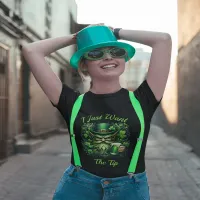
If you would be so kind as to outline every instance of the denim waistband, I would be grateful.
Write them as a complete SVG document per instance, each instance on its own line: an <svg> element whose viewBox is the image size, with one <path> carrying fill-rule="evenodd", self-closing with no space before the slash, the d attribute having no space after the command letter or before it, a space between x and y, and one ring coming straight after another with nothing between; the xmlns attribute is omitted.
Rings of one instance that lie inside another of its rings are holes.
<svg viewBox="0 0 200 200"><path fill-rule="evenodd" d="M73 176L72 175L77 177L78 178L88 182L88 184L100 184L104 187L117 186L121 186L125 184L133 181L136 182L147 181L147 178L146 171L145 171L141 173L134 174L131 178L127 175L128 176L124 176L113 178L106 178L95 175L80 168L79 170L73 165L71 164L68 168L67 170L69 175Z"/></svg>

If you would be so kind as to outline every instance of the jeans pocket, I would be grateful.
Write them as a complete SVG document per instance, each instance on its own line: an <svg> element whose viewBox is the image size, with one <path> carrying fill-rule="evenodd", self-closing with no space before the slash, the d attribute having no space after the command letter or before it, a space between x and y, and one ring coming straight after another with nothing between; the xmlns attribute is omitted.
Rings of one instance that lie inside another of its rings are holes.
<svg viewBox="0 0 200 200"><path fill-rule="evenodd" d="M73 174L74 168L73 166L69 166L65 171L59 181L56 188L55 193L57 193L61 192L65 184L68 180L69 179L70 179L72 172Z"/></svg>
<svg viewBox="0 0 200 200"><path fill-rule="evenodd" d="M150 196L149 189L148 180L146 172L141 173L137 174L133 177L134 186L135 185L138 196L140 200L150 200Z"/></svg>
<svg viewBox="0 0 200 200"><path fill-rule="evenodd" d="M136 188L138 195L139 196L141 200L150 200L149 187L148 182L146 181L139 181L141 182L136 182Z"/></svg>

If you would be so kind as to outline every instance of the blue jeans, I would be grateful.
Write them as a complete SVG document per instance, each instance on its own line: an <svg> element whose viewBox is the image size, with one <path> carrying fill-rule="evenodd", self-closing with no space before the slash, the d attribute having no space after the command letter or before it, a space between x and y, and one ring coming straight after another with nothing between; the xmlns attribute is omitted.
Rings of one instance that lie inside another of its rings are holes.
<svg viewBox="0 0 200 200"><path fill-rule="evenodd" d="M146 172L135 174L131 179L128 175L126 176L114 178L103 178L92 174L86 171L81 169L78 172L75 167L76 166L70 165L66 170L57 187L52 200L112 200L150 200L149 189L147 179Z"/></svg>

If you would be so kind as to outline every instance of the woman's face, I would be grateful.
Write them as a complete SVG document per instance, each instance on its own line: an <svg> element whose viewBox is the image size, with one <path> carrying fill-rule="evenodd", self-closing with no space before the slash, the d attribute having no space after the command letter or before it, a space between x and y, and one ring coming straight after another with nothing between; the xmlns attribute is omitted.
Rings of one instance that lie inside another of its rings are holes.
<svg viewBox="0 0 200 200"><path fill-rule="evenodd" d="M123 58L114 58L107 52L103 58L99 60L93 60L93 61L85 59L84 66L84 67L88 72L92 79L94 78L109 79L117 78L124 72L125 68L125 59ZM110 47L106 48L103 49L110 49Z"/></svg>

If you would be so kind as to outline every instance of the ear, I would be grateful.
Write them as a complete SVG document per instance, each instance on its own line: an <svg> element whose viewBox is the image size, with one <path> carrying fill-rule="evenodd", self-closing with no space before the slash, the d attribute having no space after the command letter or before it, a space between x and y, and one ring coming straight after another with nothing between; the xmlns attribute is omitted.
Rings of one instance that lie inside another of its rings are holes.
<svg viewBox="0 0 200 200"><path fill-rule="evenodd" d="M86 72L87 71L87 67L86 63L84 59L82 59L80 63L80 66L83 72Z"/></svg>

